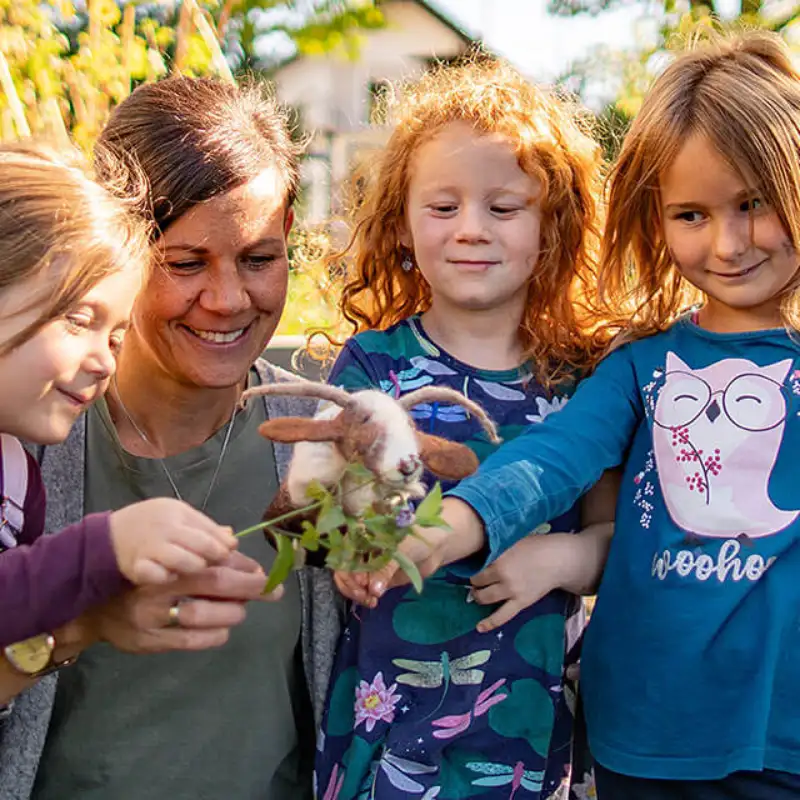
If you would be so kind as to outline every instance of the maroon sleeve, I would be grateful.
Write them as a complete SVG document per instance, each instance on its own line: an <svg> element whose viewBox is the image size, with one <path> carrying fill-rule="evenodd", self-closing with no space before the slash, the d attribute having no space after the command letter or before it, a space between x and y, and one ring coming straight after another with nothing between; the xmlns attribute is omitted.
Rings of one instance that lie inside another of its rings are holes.
<svg viewBox="0 0 800 800"><path fill-rule="evenodd" d="M28 467L28 482L26 495L24 503L24 523L23 528L17 540L21 544L32 544L43 534L45 522L46 504L46 493L40 470L36 461L30 453L26 451Z"/></svg>
<svg viewBox="0 0 800 800"><path fill-rule="evenodd" d="M45 632L50 632L78 617L90 607L104 602L131 586L119 571L110 537L109 512L93 514L53 535L40 536L33 544L17 546L0 554L0 647Z"/></svg>

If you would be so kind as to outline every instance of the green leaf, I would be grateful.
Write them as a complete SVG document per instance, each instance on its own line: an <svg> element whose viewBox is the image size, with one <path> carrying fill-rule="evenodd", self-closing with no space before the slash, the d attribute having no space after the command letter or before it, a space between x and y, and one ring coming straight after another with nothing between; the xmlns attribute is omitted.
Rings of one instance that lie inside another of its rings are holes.
<svg viewBox="0 0 800 800"><path fill-rule="evenodd" d="M337 506L332 506L323 510L320 514L317 520L316 527L317 531L321 534L325 534L337 529L346 524L346 519L342 509Z"/></svg>
<svg viewBox="0 0 800 800"><path fill-rule="evenodd" d="M422 577L415 563L402 553L398 551L394 553L394 558L409 578L413 586L418 593L422 593L423 584Z"/></svg>
<svg viewBox="0 0 800 800"><path fill-rule="evenodd" d="M451 528L447 522L438 514L433 516L420 519L419 516L415 517L415 525L422 528L439 528L445 530L451 530Z"/></svg>
<svg viewBox="0 0 800 800"><path fill-rule="evenodd" d="M438 518L441 511L442 503L442 496L441 485L437 482L434 487L422 501L417 508L415 514L416 523L425 526L432 518Z"/></svg>
<svg viewBox="0 0 800 800"><path fill-rule="evenodd" d="M329 492L322 484L315 480L313 480L306 489L306 497L310 499L322 501L329 496Z"/></svg>
<svg viewBox="0 0 800 800"><path fill-rule="evenodd" d="M369 532L375 534L383 534L393 532L395 527L394 519L386 515L375 515L364 520L364 525Z"/></svg>
<svg viewBox="0 0 800 800"><path fill-rule="evenodd" d="M348 465L346 469L346 474L350 477L364 483L370 482L375 480L375 476L373 472L367 468L360 462L356 462Z"/></svg>
<svg viewBox="0 0 800 800"><path fill-rule="evenodd" d="M302 535L300 541L300 546L314 553L318 550L320 545L319 540L319 533L313 524L306 520L302 524Z"/></svg>
<svg viewBox="0 0 800 800"><path fill-rule="evenodd" d="M262 594L267 594L274 590L277 586L284 582L290 573L295 563L295 552L292 539L273 532L277 547L277 555L268 576L266 584L263 590Z"/></svg>

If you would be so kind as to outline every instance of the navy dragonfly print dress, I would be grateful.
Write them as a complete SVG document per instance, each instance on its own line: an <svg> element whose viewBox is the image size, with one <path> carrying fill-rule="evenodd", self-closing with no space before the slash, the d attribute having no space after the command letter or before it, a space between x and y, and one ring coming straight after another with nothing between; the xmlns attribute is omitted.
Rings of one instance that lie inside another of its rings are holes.
<svg viewBox="0 0 800 800"><path fill-rule="evenodd" d="M565 668L575 660L585 620L581 600L560 590L550 594L497 630L480 635L474 627L494 609L472 602L467 571L452 565L427 578L421 595L409 586L389 590L374 610L354 606L339 645L319 739L315 776L317 800L384 800L472 798L532 800L568 800L572 783L577 797L593 797L591 774L582 768L571 779L571 766L579 754L574 737L574 687L565 678ZM329 381L348 389L377 388L396 396L432 383L457 389L483 406L499 427L502 439L509 440L566 403L566 395L549 395L532 378L528 370L480 371L452 358L427 337L417 316L384 331L364 332L347 341L334 366ZM469 445L482 461L496 448L460 405L419 404L411 412L422 430ZM578 531L579 515L576 508L550 523L553 531Z"/></svg>

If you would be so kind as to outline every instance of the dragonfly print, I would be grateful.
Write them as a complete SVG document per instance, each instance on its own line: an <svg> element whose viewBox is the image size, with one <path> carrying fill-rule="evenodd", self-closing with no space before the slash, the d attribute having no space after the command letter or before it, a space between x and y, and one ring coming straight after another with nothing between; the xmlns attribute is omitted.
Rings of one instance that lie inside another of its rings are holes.
<svg viewBox="0 0 800 800"><path fill-rule="evenodd" d="M441 729L433 732L433 736L438 739L447 739L452 738L467 730L474 719L487 713L491 707L505 700L509 696L505 694L499 695L494 694L506 681L505 677L497 681L478 695L472 709L463 714L445 716L435 720L430 724Z"/></svg>
<svg viewBox="0 0 800 800"><path fill-rule="evenodd" d="M381 391L392 396L392 397L397 398L402 394L430 384L434 382L434 378L429 375L420 375L420 369L412 368L398 372L390 371L388 379L383 379L379 381Z"/></svg>
<svg viewBox="0 0 800 800"><path fill-rule="evenodd" d="M544 771L535 772L526 770L522 762L518 762L513 766L488 762L470 762L465 765L467 769L486 776L472 780L472 785L486 787L497 787L511 784L511 792L507 800L512 800L520 789L535 793L541 790L544 777Z"/></svg>
<svg viewBox="0 0 800 800"><path fill-rule="evenodd" d="M427 420L429 421L428 427L431 432L433 429L434 425L437 420L447 423L461 423L467 420L468 416L464 408L459 405L448 405L442 406L440 403L436 402L432 404L422 403L411 409L410 414L415 421L421 422Z"/></svg>
<svg viewBox="0 0 800 800"><path fill-rule="evenodd" d="M441 653L439 661L421 661L405 659L394 659L392 663L400 669L409 670L396 676L396 683L423 688L444 688L438 704L424 719L428 719L438 712L444 702L451 684L460 685L480 685L484 678L484 671L476 668L488 662L491 656L491 650L482 650L451 660L446 650Z"/></svg>
<svg viewBox="0 0 800 800"><path fill-rule="evenodd" d="M328 785L322 798L322 800L338 800L345 777L344 770L342 770L340 775L338 764L335 764Z"/></svg>
<svg viewBox="0 0 800 800"><path fill-rule="evenodd" d="M427 788L412 776L432 775L438 771L438 767L399 757L386 748L382 752L380 759L376 759L367 779L367 785L363 787L358 800L374 800L376 794L377 782L381 772L385 775L392 786L407 793L420 794ZM438 791L433 795L429 790L424 796L430 798L435 797Z"/></svg>

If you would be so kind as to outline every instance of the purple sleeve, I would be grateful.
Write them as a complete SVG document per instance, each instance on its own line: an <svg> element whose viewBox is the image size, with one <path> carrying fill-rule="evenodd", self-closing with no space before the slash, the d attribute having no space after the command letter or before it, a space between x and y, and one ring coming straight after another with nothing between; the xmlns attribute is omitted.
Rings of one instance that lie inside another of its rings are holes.
<svg viewBox="0 0 800 800"><path fill-rule="evenodd" d="M37 462L30 453L26 451L28 470L28 482L24 505L24 526L18 538L19 544L32 544L43 534L45 522L46 500L45 488Z"/></svg>
<svg viewBox="0 0 800 800"><path fill-rule="evenodd" d="M101 604L131 586L118 569L110 537L109 512L91 515L53 535L41 536L31 545L22 544L0 554L0 647L45 632L50 632L78 617L92 606Z"/></svg>

